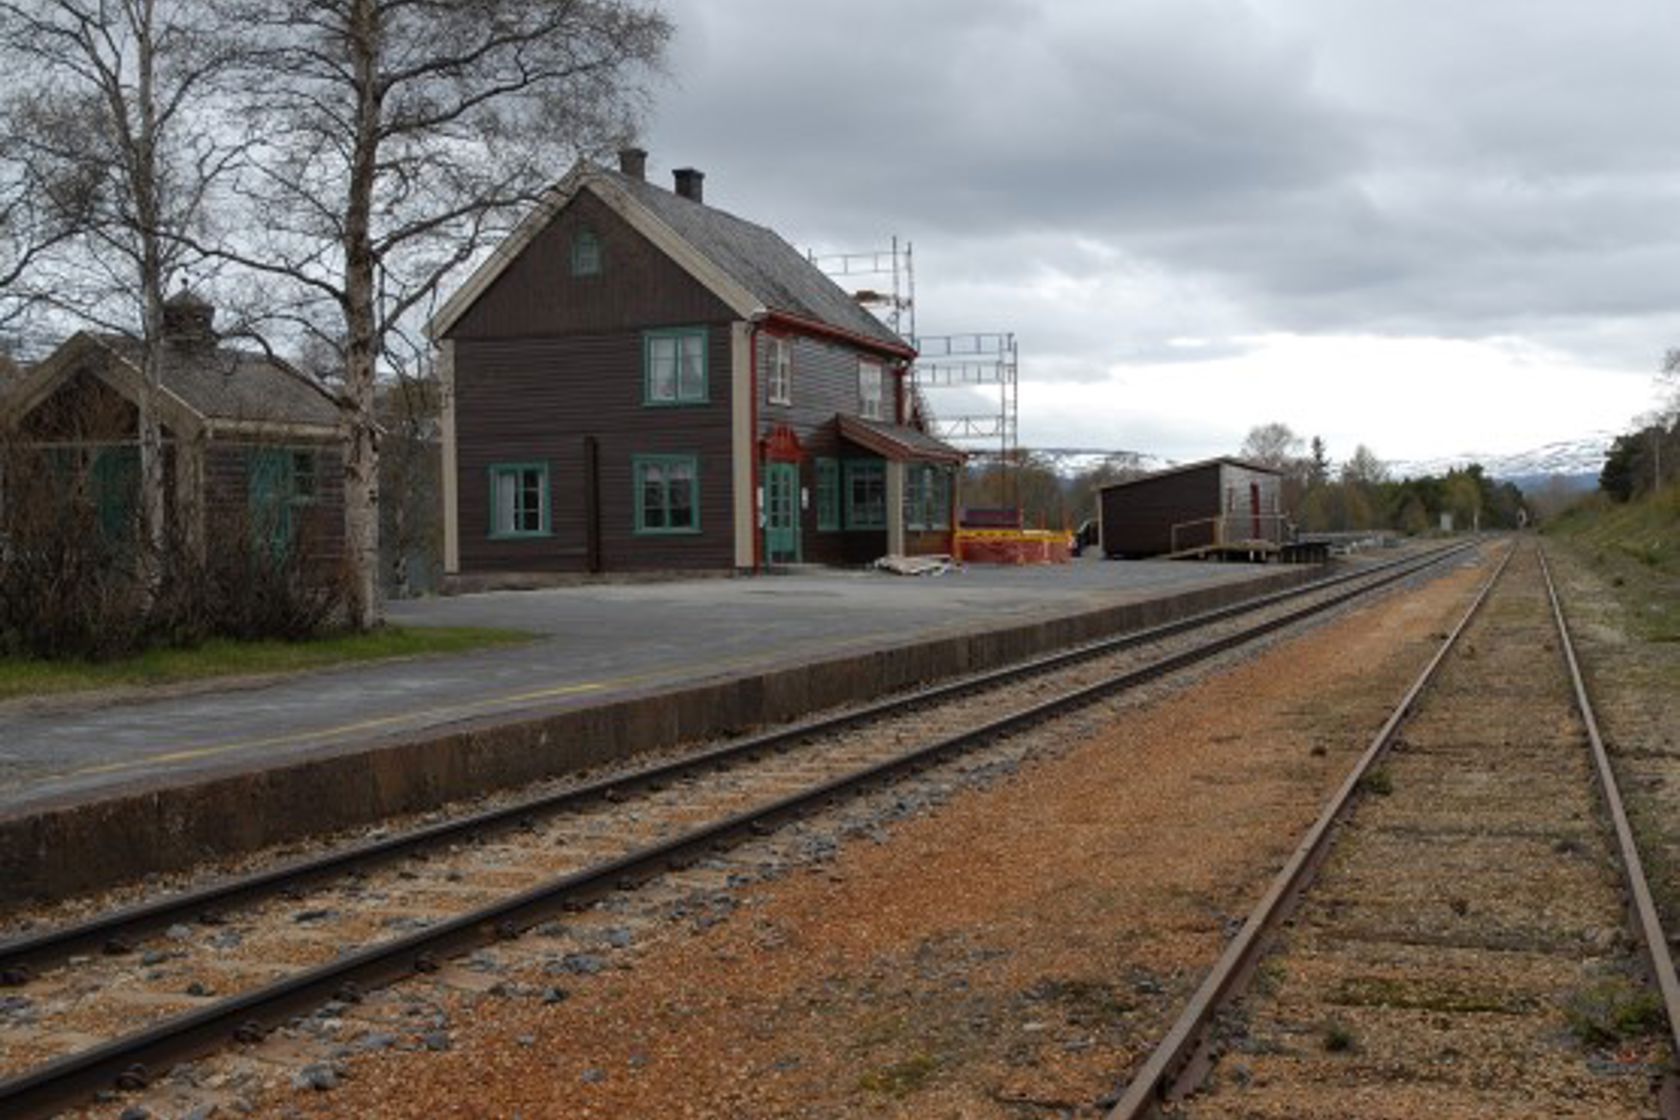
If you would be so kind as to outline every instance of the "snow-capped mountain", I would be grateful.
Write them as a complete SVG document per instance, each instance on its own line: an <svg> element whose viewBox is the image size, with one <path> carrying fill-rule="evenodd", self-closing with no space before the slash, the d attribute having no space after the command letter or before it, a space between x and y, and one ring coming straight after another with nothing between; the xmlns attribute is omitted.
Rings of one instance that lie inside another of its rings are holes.
<svg viewBox="0 0 1680 1120"><path fill-rule="evenodd" d="M1172 461L1149 453L1095 449L1061 448L1032 448L1031 454L1047 463L1060 478L1071 479L1108 464L1118 468L1143 472L1158 471L1174 465Z"/></svg>
<svg viewBox="0 0 1680 1120"><path fill-rule="evenodd" d="M1479 462L1489 477L1514 483L1525 489L1544 484L1547 480L1558 476L1577 486L1589 489L1594 486L1615 433L1602 432L1574 440L1553 442L1521 453L1491 454L1472 453L1428 459L1387 461L1390 478L1440 476L1452 469ZM1063 479L1073 479L1109 462L1115 466L1143 472L1157 471L1177 465L1177 461L1152 453L1084 448L1033 448L1030 453L1045 462Z"/></svg>
<svg viewBox="0 0 1680 1120"><path fill-rule="evenodd" d="M1550 443L1531 450L1510 454L1479 454L1471 453L1425 460L1391 462L1387 464L1391 477L1399 478L1446 474L1448 470L1474 463L1480 463L1489 477L1519 483L1556 476L1596 479L1615 434L1604 432L1573 440Z"/></svg>

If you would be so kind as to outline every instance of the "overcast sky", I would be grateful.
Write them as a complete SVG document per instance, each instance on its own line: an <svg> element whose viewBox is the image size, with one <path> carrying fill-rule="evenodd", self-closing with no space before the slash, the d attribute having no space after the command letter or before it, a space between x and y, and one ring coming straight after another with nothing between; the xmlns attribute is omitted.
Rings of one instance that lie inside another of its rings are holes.
<svg viewBox="0 0 1680 1120"><path fill-rule="evenodd" d="M707 202L773 228L797 246L825 251L884 248L894 234L914 245L920 333L1013 330L1021 343L1021 443L1137 450L1181 460L1236 450L1250 426L1273 420L1324 438L1338 460L1363 441L1388 460L1514 451L1620 429L1654 403L1652 371L1680 333L1680 20L1670 0L914 0L673 0L677 37L645 142L660 182L681 165L704 169Z"/></svg>

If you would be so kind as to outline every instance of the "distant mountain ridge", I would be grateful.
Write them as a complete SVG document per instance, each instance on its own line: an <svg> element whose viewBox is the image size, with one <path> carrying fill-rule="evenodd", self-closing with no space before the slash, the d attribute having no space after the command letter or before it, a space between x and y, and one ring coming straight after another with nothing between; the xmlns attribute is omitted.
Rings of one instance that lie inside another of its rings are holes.
<svg viewBox="0 0 1680 1120"><path fill-rule="evenodd" d="M1489 477L1513 483L1525 490L1543 485L1552 478L1561 478L1574 488L1589 489L1595 486L1607 452L1616 435L1612 433L1597 433L1577 439L1550 443L1523 452L1499 454L1470 453L1426 459L1385 461L1390 477L1397 479L1444 475L1450 470L1478 462ZM1158 471L1178 465L1180 461L1149 453L1086 448L1035 448L1030 452L1051 467L1061 478L1072 479L1106 464L1144 472Z"/></svg>
<svg viewBox="0 0 1680 1120"><path fill-rule="evenodd" d="M1615 437L1613 433L1597 433L1587 437L1550 443L1528 451L1506 454L1478 454L1470 453L1424 460L1396 461L1387 463L1391 476L1398 478L1445 474L1449 470L1478 462L1490 477L1511 481L1551 477L1598 476L1609 448Z"/></svg>

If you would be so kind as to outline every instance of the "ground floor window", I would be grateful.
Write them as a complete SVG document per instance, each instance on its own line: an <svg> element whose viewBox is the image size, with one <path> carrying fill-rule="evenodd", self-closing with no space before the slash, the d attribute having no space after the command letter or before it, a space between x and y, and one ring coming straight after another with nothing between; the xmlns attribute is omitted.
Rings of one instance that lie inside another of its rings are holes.
<svg viewBox="0 0 1680 1120"><path fill-rule="evenodd" d="M490 535L494 538L512 538L546 536L549 532L549 483L547 463L523 463L519 464L498 464L491 467L491 518Z"/></svg>
<svg viewBox="0 0 1680 1120"><path fill-rule="evenodd" d="M817 527L819 531L838 531L842 526L840 463L834 459L817 459L815 463L817 491Z"/></svg>
<svg viewBox="0 0 1680 1120"><path fill-rule="evenodd" d="M930 531L942 531L949 527L951 475L947 470L933 465L911 464L906 471L905 496L905 515L907 527L913 530Z"/></svg>
<svg viewBox="0 0 1680 1120"><path fill-rule="evenodd" d="M886 503L885 462L880 460L855 460L844 463L845 525L854 530L883 529L887 526Z"/></svg>
<svg viewBox="0 0 1680 1120"><path fill-rule="evenodd" d="M698 470L695 456L636 456L632 462L635 485L635 532L648 534L698 532L700 528L698 501Z"/></svg>

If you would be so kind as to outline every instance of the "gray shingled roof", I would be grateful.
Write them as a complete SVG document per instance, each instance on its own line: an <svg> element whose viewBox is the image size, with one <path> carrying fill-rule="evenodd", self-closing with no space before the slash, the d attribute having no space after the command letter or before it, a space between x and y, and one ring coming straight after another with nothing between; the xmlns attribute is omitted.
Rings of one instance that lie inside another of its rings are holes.
<svg viewBox="0 0 1680 1120"><path fill-rule="evenodd" d="M228 348L169 347L162 372L163 385L201 415L214 420L335 426L342 420L339 409L322 388L294 369L264 354ZM100 337L98 342L137 368L141 365L140 344L135 339Z"/></svg>
<svg viewBox="0 0 1680 1120"><path fill-rule="evenodd" d="M885 451L888 446L901 450L903 457L911 460L960 461L966 457L963 451L925 432L909 427L842 413L835 416L840 436L856 442L859 437L871 441L877 450Z"/></svg>
<svg viewBox="0 0 1680 1120"><path fill-rule="evenodd" d="M788 313L896 346L908 345L884 324L858 304L802 254L772 230L611 169L599 168L596 172L624 190L771 310Z"/></svg>

